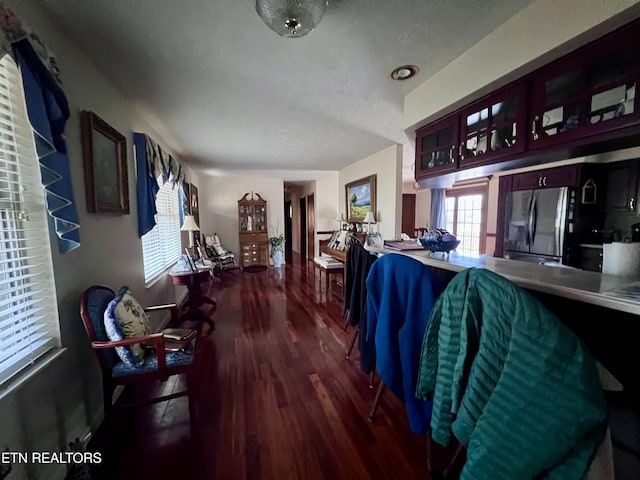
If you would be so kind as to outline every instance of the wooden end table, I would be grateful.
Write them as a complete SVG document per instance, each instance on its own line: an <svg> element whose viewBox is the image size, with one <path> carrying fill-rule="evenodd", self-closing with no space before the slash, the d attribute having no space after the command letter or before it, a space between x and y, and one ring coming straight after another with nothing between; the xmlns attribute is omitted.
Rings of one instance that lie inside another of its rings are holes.
<svg viewBox="0 0 640 480"><path fill-rule="evenodd" d="M209 325L211 332L215 327L215 323L209 316L199 309L202 305L207 304L212 305L215 309L217 306L216 302L202 293L202 284L206 282L210 279L210 269L200 269L194 272L170 272L169 274L172 278L173 285L187 286L188 294L187 300L182 307L184 311L181 317L181 321L192 321L204 322Z"/></svg>

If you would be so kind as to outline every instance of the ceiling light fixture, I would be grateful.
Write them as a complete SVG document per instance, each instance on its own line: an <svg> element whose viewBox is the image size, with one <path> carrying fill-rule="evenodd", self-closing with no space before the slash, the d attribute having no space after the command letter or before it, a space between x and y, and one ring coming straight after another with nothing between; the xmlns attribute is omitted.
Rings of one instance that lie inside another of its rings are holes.
<svg viewBox="0 0 640 480"><path fill-rule="evenodd" d="M415 65L404 65L396 68L391 72L391 78L395 80L406 80L415 76L419 72L419 68Z"/></svg>
<svg viewBox="0 0 640 480"><path fill-rule="evenodd" d="M281 36L292 38L302 37L312 31L319 23L323 15L328 0L255 0L255 10L266 25Z"/></svg>

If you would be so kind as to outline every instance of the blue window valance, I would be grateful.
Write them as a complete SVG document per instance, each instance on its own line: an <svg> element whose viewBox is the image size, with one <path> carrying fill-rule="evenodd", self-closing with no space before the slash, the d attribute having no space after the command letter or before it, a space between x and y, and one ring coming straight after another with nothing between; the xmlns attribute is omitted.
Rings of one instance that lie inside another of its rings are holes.
<svg viewBox="0 0 640 480"><path fill-rule="evenodd" d="M60 84L55 59L49 50L34 33L29 31L12 12L0 2L0 55L7 53L12 54L20 70L23 85L28 116L34 135L36 149L39 160L42 183L45 191L46 207L59 241L59 249L63 254L80 246L79 221L72 186L70 169L65 140L63 136L66 123L69 117L69 105Z"/></svg>
<svg viewBox="0 0 640 480"><path fill-rule="evenodd" d="M134 145L136 157L136 166L137 170L136 189L138 209L138 232L140 237L152 230L156 223L155 218L157 212L155 202L157 193L159 189L159 182L164 183L170 182L174 188L181 186L184 179L184 172L178 161L149 137L141 133L134 133Z"/></svg>

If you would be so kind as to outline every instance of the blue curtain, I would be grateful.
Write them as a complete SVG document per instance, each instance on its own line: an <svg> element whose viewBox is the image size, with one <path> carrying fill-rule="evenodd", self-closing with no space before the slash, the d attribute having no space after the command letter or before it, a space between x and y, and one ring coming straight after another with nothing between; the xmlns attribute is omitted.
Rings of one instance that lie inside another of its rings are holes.
<svg viewBox="0 0 640 480"><path fill-rule="evenodd" d="M179 216L180 226L182 227L184 220L185 216L189 215L190 202L189 193L189 183L185 181L180 183L179 198Z"/></svg>
<svg viewBox="0 0 640 480"><path fill-rule="evenodd" d="M42 183L45 189L46 207L59 240L60 252L65 253L80 246L79 221L73 192L70 169L66 146L63 134L66 122L69 117L69 109L66 97L60 86L52 76L37 54L28 40L25 39L12 44L14 55L22 76L28 116L34 133L36 148L39 159Z"/></svg>
<svg viewBox="0 0 640 480"><path fill-rule="evenodd" d="M138 211L138 233L140 237L152 230L156 223L155 216L157 212L155 201L159 186L149 166L147 158L146 135L139 133L134 133L134 146L135 150L137 171L136 188Z"/></svg>
<svg viewBox="0 0 640 480"><path fill-rule="evenodd" d="M446 228L446 198L445 189L431 189L431 201L430 222L429 229L431 230L439 228Z"/></svg>
<svg viewBox="0 0 640 480"><path fill-rule="evenodd" d="M146 135L141 133L134 133L134 145L136 158L137 172L136 189L138 209L138 231L140 238L156 225L155 216L157 212L155 203L157 194L160 188L157 179L161 177L163 185L170 181L174 189L177 186L182 187L185 179L184 172L179 162L173 157L162 149L159 145ZM184 212L180 206L180 221L182 225Z"/></svg>

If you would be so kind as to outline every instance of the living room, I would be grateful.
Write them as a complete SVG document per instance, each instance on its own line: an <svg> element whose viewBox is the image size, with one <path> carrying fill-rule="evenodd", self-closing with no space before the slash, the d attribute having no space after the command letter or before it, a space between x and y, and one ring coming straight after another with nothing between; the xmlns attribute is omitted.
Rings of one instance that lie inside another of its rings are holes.
<svg viewBox="0 0 640 480"><path fill-rule="evenodd" d="M183 300L185 291L175 287L167 274L150 284L145 281L136 199L136 165L133 153L133 132L143 132L179 159L187 180L199 189L200 231L204 234L217 233L226 247L235 252L239 251L237 202L246 192L256 191L268 200L269 227L284 229L285 182L306 182L308 189L298 191L293 200L314 192L317 231L335 230L337 216L344 212L346 183L371 175L377 175L377 212L375 229L385 238L398 238L401 232L402 194L410 192L418 195L417 225L427 224L427 191L414 189L412 162L414 130L461 104L471 97L517 77L640 16L638 1L593 2L585 9L581 2L554 2L546 0L531 2L471 45L462 47L457 57L427 79L418 79L414 89L401 99L402 134L408 139L406 144L379 138L380 147L365 155L352 157L339 167L327 169L320 163L314 168L269 169L268 163L244 169L220 169L191 158L191 148L158 117L156 108L128 95L97 64L78 39L70 35L51 12L76 8L72 3L39 1L3 0L5 4L54 51L71 113L64 130L80 226L81 246L64 254L59 251L54 233L50 237L59 325L60 348L54 357L30 366L27 373L0 387L0 448L12 451L59 451L75 438L96 430L103 416L100 370L79 319L79 299L89 285L129 286L144 306ZM80 111L93 111L126 137L128 178L131 211L129 215L101 215L90 213L86 206ZM67 472L64 465L18 466L10 478L64 478ZM149 75L149 88L163 89L162 80ZM128 63L162 52L139 52ZM491 68L479 68L477 58L491 59ZM133 36L140 32L123 32L112 26L111 34ZM190 123L189 104L183 108L184 123ZM93 38L92 42L104 42L102 48L108 50L108 38ZM294 251L299 250L299 234L291 239ZM166 19L167 33L172 31L174 19ZM194 125L205 137L208 129ZM165 319L152 317L156 327ZM170 106L181 109L179 99ZM189 243L185 233L182 244ZM313 238L317 249L319 237Z"/></svg>

